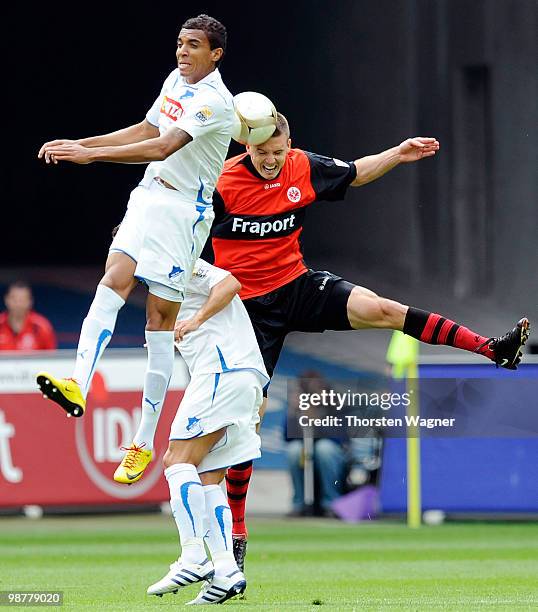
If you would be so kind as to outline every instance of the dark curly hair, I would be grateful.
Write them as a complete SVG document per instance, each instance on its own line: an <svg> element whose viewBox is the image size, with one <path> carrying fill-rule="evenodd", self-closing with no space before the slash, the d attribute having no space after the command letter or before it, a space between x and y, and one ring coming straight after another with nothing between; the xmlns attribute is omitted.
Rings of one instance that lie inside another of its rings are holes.
<svg viewBox="0 0 538 612"><path fill-rule="evenodd" d="M214 18L205 14L201 14L196 17L189 18L182 24L182 29L191 29L203 31L206 35L210 45L210 49L223 48L223 55L216 65L220 65L226 51L227 37L226 27L221 22Z"/></svg>

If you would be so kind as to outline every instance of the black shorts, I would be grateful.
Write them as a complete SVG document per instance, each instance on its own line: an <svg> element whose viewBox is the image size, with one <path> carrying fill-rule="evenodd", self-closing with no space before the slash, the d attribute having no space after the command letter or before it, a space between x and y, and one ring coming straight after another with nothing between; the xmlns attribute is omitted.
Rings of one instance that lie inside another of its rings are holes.
<svg viewBox="0 0 538 612"><path fill-rule="evenodd" d="M322 332L326 330L352 330L347 314L347 302L354 285L329 272L309 270L289 283L267 294L244 300L244 304L249 314L258 342L268 374L272 376L286 336L289 332L297 331L310 332Z"/></svg>

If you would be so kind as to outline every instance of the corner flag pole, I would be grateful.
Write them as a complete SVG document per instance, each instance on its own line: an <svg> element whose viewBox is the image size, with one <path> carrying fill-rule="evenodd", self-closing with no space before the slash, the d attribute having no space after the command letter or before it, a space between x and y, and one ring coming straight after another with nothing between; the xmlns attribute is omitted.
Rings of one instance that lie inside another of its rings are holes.
<svg viewBox="0 0 538 612"><path fill-rule="evenodd" d="M394 331L387 353L387 360L393 367L393 377L399 379L406 378L407 384L407 391L410 396L410 403L407 409L407 416L418 416L419 412L418 355L418 344L417 340L398 331ZM420 452L420 439L418 426L409 425L407 429L406 443L407 447L407 523L409 528L419 528L421 524L421 485Z"/></svg>
<svg viewBox="0 0 538 612"><path fill-rule="evenodd" d="M419 528L421 524L421 475L420 444L419 429L418 425L408 425L407 430L407 522L409 528ZM419 395L418 368L416 362L408 367L407 380L407 390L410 395L410 402L406 413L410 416L419 416Z"/></svg>

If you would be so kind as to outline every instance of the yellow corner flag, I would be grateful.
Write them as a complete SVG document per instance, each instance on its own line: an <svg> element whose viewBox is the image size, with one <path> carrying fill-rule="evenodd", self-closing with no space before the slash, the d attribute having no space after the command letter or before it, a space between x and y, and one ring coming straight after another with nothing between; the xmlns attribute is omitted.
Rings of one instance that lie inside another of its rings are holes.
<svg viewBox="0 0 538 612"><path fill-rule="evenodd" d="M419 342L414 338L405 334L401 331L395 330L392 335L386 355L386 361L393 367L392 374L393 378L400 379L414 375L418 358L419 350Z"/></svg>

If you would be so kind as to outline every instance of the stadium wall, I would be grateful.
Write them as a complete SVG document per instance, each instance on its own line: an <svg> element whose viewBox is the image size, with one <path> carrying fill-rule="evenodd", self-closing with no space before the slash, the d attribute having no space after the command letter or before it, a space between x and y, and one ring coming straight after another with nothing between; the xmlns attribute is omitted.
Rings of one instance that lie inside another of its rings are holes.
<svg viewBox="0 0 538 612"><path fill-rule="evenodd" d="M534 245L537 226L535 208L538 197L538 106L538 71L535 66L538 55L538 5L531 1L404 0L397 2L337 2L326 17L329 35L321 40L321 49L330 48L323 89L327 113L318 148L346 159L384 149L410 135L436 135L442 147L435 159L394 171L379 181L351 192L344 204L321 205L311 212L304 239L307 256L318 261L329 258L355 262L357 281L362 270L374 271L395 282L402 282L462 298L490 295L499 308L510 302L511 307L537 309L529 296L538 293L538 277L533 272L538 262ZM323 231L330 222L332 231Z"/></svg>

